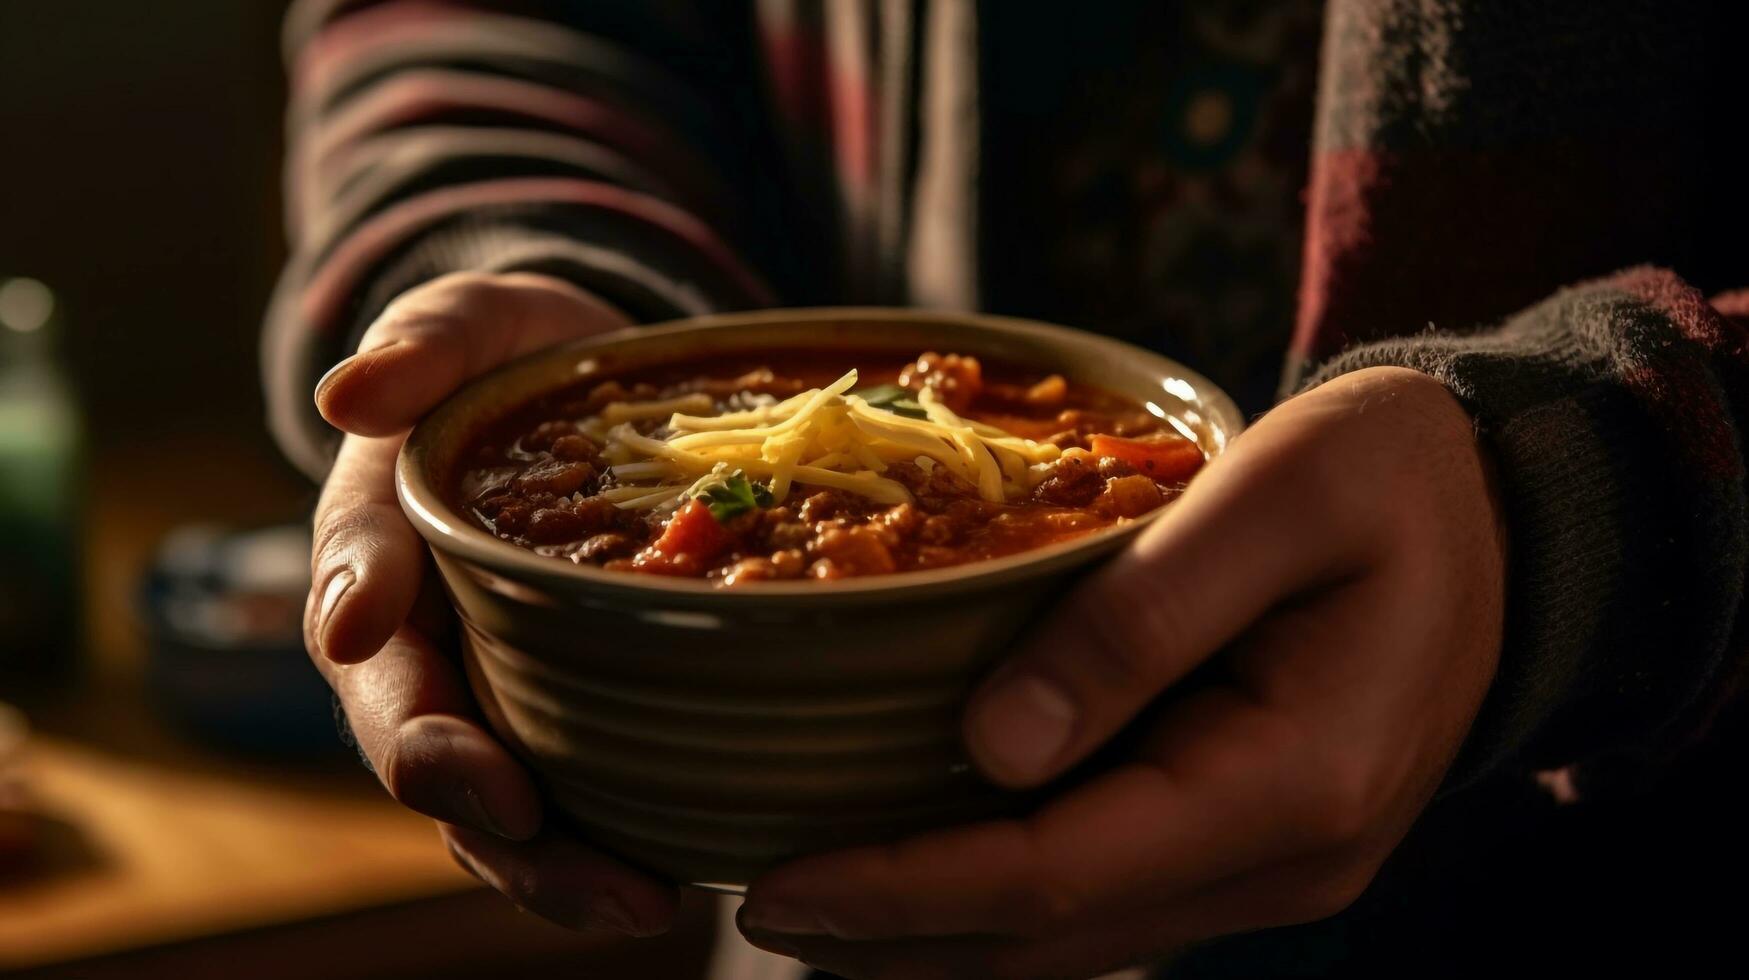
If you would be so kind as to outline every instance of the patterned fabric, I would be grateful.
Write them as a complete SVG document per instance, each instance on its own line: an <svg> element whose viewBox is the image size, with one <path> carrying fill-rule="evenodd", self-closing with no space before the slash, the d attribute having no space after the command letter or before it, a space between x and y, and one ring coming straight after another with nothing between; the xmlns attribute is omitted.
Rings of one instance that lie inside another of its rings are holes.
<svg viewBox="0 0 1749 980"><path fill-rule="evenodd" d="M1749 663L1740 624L1749 522L1739 421L1749 409L1749 291L1704 299L1749 281L1749 189L1727 138L1749 88L1734 58L1749 5L1717 0L1131 0L1066 7L953 0L747 0L705 4L622 0L300 0L286 24L293 88L287 197L294 252L269 315L263 363L275 429L290 456L319 479L335 439L310 408L311 385L398 292L447 271L533 269L567 277L643 320L778 303L865 302L983 309L1071 322L1165 350L1205 369L1255 409L1283 392L1370 364L1410 365L1440 378L1466 402L1498 463L1513 542L1508 640L1500 676L1451 785L1509 781L1540 767L1569 798L1600 799L1659 785L1671 799L1689 799L1704 734L1743 731L1730 707ZM1426 895L1428 877L1405 872L1399 894Z"/></svg>

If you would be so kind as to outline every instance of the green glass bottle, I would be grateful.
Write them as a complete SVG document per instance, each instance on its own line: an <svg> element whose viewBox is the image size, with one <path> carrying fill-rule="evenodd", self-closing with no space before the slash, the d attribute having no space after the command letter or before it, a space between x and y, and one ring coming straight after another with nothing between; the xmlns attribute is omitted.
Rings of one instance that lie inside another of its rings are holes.
<svg viewBox="0 0 1749 980"><path fill-rule="evenodd" d="M70 677L77 661L79 625L79 562L81 497L81 422L72 389L55 356L57 325L55 297L43 283L24 278L0 279L0 690Z"/></svg>

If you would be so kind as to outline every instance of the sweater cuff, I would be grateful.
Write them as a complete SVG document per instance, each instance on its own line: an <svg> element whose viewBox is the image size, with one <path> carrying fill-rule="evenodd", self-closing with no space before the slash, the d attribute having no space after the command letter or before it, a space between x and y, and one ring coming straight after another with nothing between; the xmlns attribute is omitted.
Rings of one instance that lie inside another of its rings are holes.
<svg viewBox="0 0 1749 980"><path fill-rule="evenodd" d="M1308 386L1363 367L1392 365L1417 369L1445 383L1471 412L1495 462L1510 540L1506 628L1498 675L1447 782L1449 791L1499 771L1577 766L1583 792L1585 773L1609 773L1612 780L1650 771L1690 734L1717 684L1742 594L1745 564L1744 478L1730 405L1699 336L1720 336L1718 315L1666 272L1635 270L1562 292L1494 329L1465 336L1431 334L1348 350L1315 373Z"/></svg>

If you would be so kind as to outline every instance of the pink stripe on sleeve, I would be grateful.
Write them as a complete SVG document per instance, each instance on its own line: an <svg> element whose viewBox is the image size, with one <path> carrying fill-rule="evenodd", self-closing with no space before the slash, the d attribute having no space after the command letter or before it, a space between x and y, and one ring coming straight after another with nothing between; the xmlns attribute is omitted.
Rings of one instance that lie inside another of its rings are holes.
<svg viewBox="0 0 1749 980"><path fill-rule="evenodd" d="M300 318L309 330L328 331L336 329L345 302L359 287L361 277L398 245L443 218L472 209L518 203L582 204L609 210L663 230L707 260L741 290L748 305L772 305L775 295L705 224L686 211L658 199L607 184L567 178L518 178L461 185L437 190L389 208L364 223L334 251L308 279L299 303Z"/></svg>

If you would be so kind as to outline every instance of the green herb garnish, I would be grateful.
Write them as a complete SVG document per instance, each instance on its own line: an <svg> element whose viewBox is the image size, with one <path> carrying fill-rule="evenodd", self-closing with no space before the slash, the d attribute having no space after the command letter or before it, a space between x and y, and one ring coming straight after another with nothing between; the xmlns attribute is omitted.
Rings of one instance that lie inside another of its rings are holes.
<svg viewBox="0 0 1749 980"><path fill-rule="evenodd" d="M927 414L923 407L916 400L912 391L896 384L884 384L866 390L853 392L864 399L871 407L879 408L902 416L919 419L927 419Z"/></svg>
<svg viewBox="0 0 1749 980"><path fill-rule="evenodd" d="M705 501L713 517L720 523L726 523L738 515L752 510L771 506L773 499L770 489L765 484L748 480L744 474L737 472L722 481L703 488L697 496Z"/></svg>

